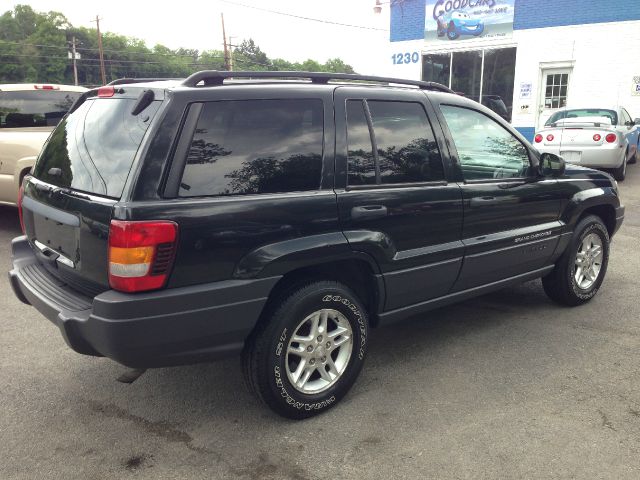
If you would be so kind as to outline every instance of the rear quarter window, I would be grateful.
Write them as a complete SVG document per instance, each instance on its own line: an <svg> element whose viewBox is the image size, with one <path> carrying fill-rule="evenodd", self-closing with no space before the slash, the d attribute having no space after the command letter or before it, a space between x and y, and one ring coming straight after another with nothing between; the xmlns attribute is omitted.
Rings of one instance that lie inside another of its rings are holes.
<svg viewBox="0 0 640 480"><path fill-rule="evenodd" d="M193 135L184 170L179 191L180 197L205 196L218 196L319 190L321 176L323 147L323 105L321 99L297 99L269 100L241 100L210 102L205 104Z"/></svg>

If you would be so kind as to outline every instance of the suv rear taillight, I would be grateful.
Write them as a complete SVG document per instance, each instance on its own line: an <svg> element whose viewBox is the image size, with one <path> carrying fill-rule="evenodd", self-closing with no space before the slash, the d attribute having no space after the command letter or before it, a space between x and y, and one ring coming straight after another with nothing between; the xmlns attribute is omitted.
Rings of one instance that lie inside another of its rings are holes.
<svg viewBox="0 0 640 480"><path fill-rule="evenodd" d="M18 196L18 202L17 200L19 219L22 233L25 234L25 227L23 217L23 210L22 206L24 194L24 187L22 184L19 189Z"/></svg>
<svg viewBox="0 0 640 480"><path fill-rule="evenodd" d="M158 289L165 286L169 272L172 266L176 248L178 227L176 223L168 221L126 221L112 220L110 225L109 238L109 285L115 290L126 292L137 292Z"/></svg>

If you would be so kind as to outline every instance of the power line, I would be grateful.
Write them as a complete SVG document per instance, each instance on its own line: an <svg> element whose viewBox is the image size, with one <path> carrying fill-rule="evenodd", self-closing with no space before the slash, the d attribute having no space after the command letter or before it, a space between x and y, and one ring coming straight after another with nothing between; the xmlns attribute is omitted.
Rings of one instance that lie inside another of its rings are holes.
<svg viewBox="0 0 640 480"><path fill-rule="evenodd" d="M193 58L193 55L172 53L147 52L129 51L109 49L103 49L104 52L118 53L132 55L152 55L157 56L178 57ZM56 45L32 44L17 42L12 42L0 40L0 46L6 44L24 46L31 46L35 47L68 50L68 47ZM98 52L99 48L81 47L77 47L77 50ZM194 49L199 55L203 52L212 51L210 50L205 50L201 51Z"/></svg>
<svg viewBox="0 0 640 480"><path fill-rule="evenodd" d="M233 5L257 10L270 13L294 18L328 24L352 28L364 29L365 30L381 31L388 32L388 30L380 28L336 22L328 20L297 15L279 11L267 9L228 0L220 0L221 2Z"/></svg>

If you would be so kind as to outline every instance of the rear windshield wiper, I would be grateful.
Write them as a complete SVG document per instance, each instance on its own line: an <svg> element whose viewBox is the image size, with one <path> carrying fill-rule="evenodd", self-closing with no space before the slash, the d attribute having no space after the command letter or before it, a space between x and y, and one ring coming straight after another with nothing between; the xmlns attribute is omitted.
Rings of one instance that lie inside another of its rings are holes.
<svg viewBox="0 0 640 480"><path fill-rule="evenodd" d="M139 96L131 112L132 116L136 116L143 111L154 101L155 97L153 90L149 89L145 89Z"/></svg>

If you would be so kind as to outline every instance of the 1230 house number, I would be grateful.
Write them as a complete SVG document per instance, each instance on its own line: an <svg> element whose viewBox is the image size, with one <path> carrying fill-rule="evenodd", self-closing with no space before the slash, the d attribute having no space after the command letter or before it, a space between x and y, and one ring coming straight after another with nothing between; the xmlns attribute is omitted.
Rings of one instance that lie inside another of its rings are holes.
<svg viewBox="0 0 640 480"><path fill-rule="evenodd" d="M404 53L397 53L392 55L392 61L394 65L401 64L419 63L420 56L418 52L409 53L411 52L406 52Z"/></svg>

